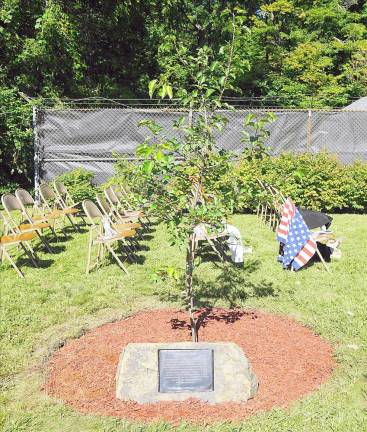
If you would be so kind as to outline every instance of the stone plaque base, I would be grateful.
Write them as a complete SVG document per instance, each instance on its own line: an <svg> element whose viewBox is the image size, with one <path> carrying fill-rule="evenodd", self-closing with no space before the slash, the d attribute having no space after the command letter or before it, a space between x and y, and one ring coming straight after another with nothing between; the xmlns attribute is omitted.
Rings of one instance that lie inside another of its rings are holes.
<svg viewBox="0 0 367 432"><path fill-rule="evenodd" d="M241 349L235 343L195 343L185 342L183 343L132 343L127 345L121 354L116 376L116 397L123 400L135 401L142 404L164 401L180 401L190 398L197 398L209 403L238 402L246 401L256 394L258 386L258 382L248 360ZM214 390L197 392L193 391L173 392L159 392L159 375L158 354L159 350L172 350L180 349L185 350L201 349L212 350L214 357Z"/></svg>

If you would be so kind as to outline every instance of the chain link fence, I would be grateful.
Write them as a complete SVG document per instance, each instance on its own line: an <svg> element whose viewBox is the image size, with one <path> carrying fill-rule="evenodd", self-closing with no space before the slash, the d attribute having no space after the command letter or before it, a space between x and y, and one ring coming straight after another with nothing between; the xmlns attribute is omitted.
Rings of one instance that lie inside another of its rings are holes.
<svg viewBox="0 0 367 432"><path fill-rule="evenodd" d="M121 103L121 107L84 107L42 108L34 109L35 159L36 187L42 181L48 181L69 170L82 167L94 173L95 183L99 184L105 182L114 172L113 166L117 153L134 160L136 147L150 134L147 128L137 126L141 120L152 120L163 126L165 135L170 138L179 137L173 123L182 116L188 116L188 112L173 104L162 106L147 105L130 107ZM250 113L262 115L270 111L275 113L276 120L268 126L270 135L266 143L272 154L276 155L285 152L314 152L327 151L336 155L345 163L351 163L357 160L367 161L367 111L319 110L302 110L238 108L220 113L229 119L225 130L216 136L219 147L240 153L245 145L241 142L244 118Z"/></svg>

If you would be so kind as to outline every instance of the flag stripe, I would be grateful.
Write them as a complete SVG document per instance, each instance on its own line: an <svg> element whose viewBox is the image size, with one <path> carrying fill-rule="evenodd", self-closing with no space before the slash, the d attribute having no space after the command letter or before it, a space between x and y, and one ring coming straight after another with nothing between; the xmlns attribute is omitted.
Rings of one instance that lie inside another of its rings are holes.
<svg viewBox="0 0 367 432"><path fill-rule="evenodd" d="M317 245L315 241L311 238L311 234L300 213L290 198L287 198L284 204L277 232L277 240L283 244L283 252L282 261L284 266L287 267L290 265L296 270L304 266L312 257L315 253Z"/></svg>

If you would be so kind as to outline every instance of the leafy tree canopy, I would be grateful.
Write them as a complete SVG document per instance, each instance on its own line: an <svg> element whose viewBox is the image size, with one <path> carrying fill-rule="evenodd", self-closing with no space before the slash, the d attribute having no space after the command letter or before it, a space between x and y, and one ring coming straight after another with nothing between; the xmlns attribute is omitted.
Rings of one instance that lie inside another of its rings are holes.
<svg viewBox="0 0 367 432"><path fill-rule="evenodd" d="M29 155L31 151L30 111L18 92L34 97L85 97L90 96L119 97L148 97L148 82L159 75L169 82L173 74L178 88L187 88L191 85L192 61L198 50L207 47L217 53L231 34L231 13L236 12L236 47L233 62L237 67L235 77L225 95L263 96L272 104L276 96L278 105L293 107L322 107L344 105L352 97L365 96L367 86L367 3L363 0L251 0L244 1L196 0L1 0L0 5L0 98L1 102L0 129L2 143L0 161L3 179L13 175L16 182L26 183L33 177ZM176 90L166 86L160 91L171 92ZM178 63L178 58L186 60L186 64ZM224 47L222 56L228 55Z"/></svg>

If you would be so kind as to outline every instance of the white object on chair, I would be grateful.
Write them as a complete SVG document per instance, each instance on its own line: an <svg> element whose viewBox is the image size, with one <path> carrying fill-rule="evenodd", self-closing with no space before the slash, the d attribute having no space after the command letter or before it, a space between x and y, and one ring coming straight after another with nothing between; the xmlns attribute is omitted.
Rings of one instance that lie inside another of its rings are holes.
<svg viewBox="0 0 367 432"><path fill-rule="evenodd" d="M107 217L108 216L102 216L102 221L104 232L103 238L105 239L109 239L115 237L117 234L118 233L114 230L113 230Z"/></svg>
<svg viewBox="0 0 367 432"><path fill-rule="evenodd" d="M237 227L227 224L225 226L226 231L228 234L227 245L231 252L231 260L235 263L240 263L244 262L244 248L242 244L241 234Z"/></svg>

